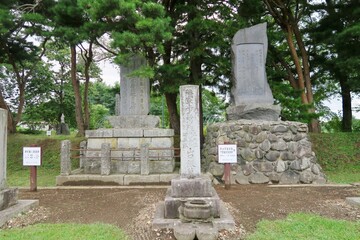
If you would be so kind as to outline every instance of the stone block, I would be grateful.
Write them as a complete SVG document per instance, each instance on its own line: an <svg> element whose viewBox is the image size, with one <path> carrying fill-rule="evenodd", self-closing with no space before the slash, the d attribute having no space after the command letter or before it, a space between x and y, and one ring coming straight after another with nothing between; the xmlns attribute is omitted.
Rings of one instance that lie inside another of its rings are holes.
<svg viewBox="0 0 360 240"><path fill-rule="evenodd" d="M134 115L130 116L110 116L107 118L109 121L111 126L115 128L116 129L124 129L143 128L141 129L148 128L157 128L159 125L160 119L158 116L148 115Z"/></svg>
<svg viewBox="0 0 360 240"><path fill-rule="evenodd" d="M92 149L100 149L102 144L105 143L109 143L111 148L116 148L117 146L117 139L115 138L88 138L87 141L87 148Z"/></svg>
<svg viewBox="0 0 360 240"><path fill-rule="evenodd" d="M160 183L171 183L171 180L177 178L179 178L179 174L177 173L167 173L169 174L164 173L162 174L160 174Z"/></svg>
<svg viewBox="0 0 360 240"><path fill-rule="evenodd" d="M262 173L261 172L257 172L249 176L249 182L251 183L260 184L267 183L269 182L269 178Z"/></svg>
<svg viewBox="0 0 360 240"><path fill-rule="evenodd" d="M39 200L19 200L18 203L8 208L1 211L0 214L0 227L1 227L9 220L17 216L22 213L26 212L33 208L37 207L39 204Z"/></svg>
<svg viewBox="0 0 360 240"><path fill-rule="evenodd" d="M174 135L174 130L172 129L165 129L156 128L152 129L144 129L144 137L173 137Z"/></svg>
<svg viewBox="0 0 360 240"><path fill-rule="evenodd" d="M253 104L243 105L231 106L227 108L226 113L227 120L231 120L248 119L246 120L258 119L270 121L275 121L279 119L280 114L281 110L280 106L276 105L269 104L251 103ZM256 100L254 99L254 101L258 101Z"/></svg>
<svg viewBox="0 0 360 240"><path fill-rule="evenodd" d="M170 160L150 160L149 163L149 172L152 173L170 173L174 172L175 167L175 163L174 159Z"/></svg>
<svg viewBox="0 0 360 240"><path fill-rule="evenodd" d="M290 171L286 171L281 175L280 179L279 184L298 184L299 182L299 174L295 173L297 172L292 171L288 170Z"/></svg>
<svg viewBox="0 0 360 240"><path fill-rule="evenodd" d="M100 174L101 172L101 162L100 158L96 159L90 159L88 158L86 162L84 164L84 173L89 174Z"/></svg>
<svg viewBox="0 0 360 240"><path fill-rule="evenodd" d="M151 184L155 184L159 183L160 178L159 174L143 175L130 175L130 174L124 176L124 185L132 185Z"/></svg>
<svg viewBox="0 0 360 240"><path fill-rule="evenodd" d="M198 225L196 229L196 236L198 240L217 240L219 234L217 228L212 227L214 226L204 225Z"/></svg>
<svg viewBox="0 0 360 240"><path fill-rule="evenodd" d="M174 144L173 139L174 138L157 137L159 138L151 138L150 148L172 148Z"/></svg>
<svg viewBox="0 0 360 240"><path fill-rule="evenodd" d="M15 205L18 201L17 197L18 195L18 189L16 188L7 188L9 189L0 190L0 211L7 208L12 206Z"/></svg>
<svg viewBox="0 0 360 240"><path fill-rule="evenodd" d="M128 168L127 172L130 174L140 174L141 172L141 161L128 161Z"/></svg>
<svg viewBox="0 0 360 240"><path fill-rule="evenodd" d="M143 129L139 128L122 128L116 129L117 128L113 129L113 137L143 137Z"/></svg>
<svg viewBox="0 0 360 240"><path fill-rule="evenodd" d="M99 129L95 130L86 130L85 132L85 136L89 138L100 138L113 137L113 129Z"/></svg>
<svg viewBox="0 0 360 240"><path fill-rule="evenodd" d="M191 240L195 239L196 233L195 228L191 226L187 226L182 225L178 226L175 226L173 230L174 230L174 235L177 240Z"/></svg>
<svg viewBox="0 0 360 240"><path fill-rule="evenodd" d="M197 178L191 179L185 178L173 179L171 183L171 196L174 197L211 197L213 193L212 189L211 180L207 178L202 178Z"/></svg>

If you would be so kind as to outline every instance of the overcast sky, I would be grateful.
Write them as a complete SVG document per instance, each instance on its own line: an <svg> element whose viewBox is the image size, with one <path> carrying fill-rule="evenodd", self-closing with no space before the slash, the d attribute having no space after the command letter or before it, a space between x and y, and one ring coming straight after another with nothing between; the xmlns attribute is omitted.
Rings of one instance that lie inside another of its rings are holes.
<svg viewBox="0 0 360 240"><path fill-rule="evenodd" d="M99 65L99 66L102 70L102 77L105 83L109 85L114 85L115 83L120 81L120 73L119 68L115 65L107 61L102 61ZM342 103L340 98L339 96L328 100L323 103L330 108L332 112L337 113L342 110ZM358 108L359 110L360 106L360 98L358 97L354 99L353 98L352 105L353 109ZM357 112L353 111L353 116L357 118L358 119L360 119L360 112Z"/></svg>

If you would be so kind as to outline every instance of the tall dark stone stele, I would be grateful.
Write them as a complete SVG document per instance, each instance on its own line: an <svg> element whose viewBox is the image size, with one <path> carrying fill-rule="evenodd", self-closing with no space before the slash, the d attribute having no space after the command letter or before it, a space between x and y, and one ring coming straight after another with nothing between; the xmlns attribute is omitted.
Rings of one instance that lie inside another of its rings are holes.
<svg viewBox="0 0 360 240"><path fill-rule="evenodd" d="M280 112L280 106L274 105L274 101L272 93L267 80L265 66L267 54L268 42L266 32L266 23L262 23L251 27L240 30L234 35L231 48L232 50L232 78L231 101L230 107L227 110L227 120L249 119L278 120Z"/></svg>

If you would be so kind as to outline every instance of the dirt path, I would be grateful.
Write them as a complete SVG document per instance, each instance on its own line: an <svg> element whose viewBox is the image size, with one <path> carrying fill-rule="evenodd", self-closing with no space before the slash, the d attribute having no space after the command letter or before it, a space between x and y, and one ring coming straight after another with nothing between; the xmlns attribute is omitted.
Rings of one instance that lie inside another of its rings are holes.
<svg viewBox="0 0 360 240"><path fill-rule="evenodd" d="M151 231L151 223L156 203L164 200L166 188L124 189L86 189L76 190L72 189L50 190L40 190L34 193L24 190L20 190L20 199L39 199L40 207L28 215L7 225L7 227L19 225L26 225L36 222L59 223L69 222L80 223L90 223L101 222L115 225L125 230L134 239L174 239L170 230ZM360 196L360 189L355 187L280 187L274 188L267 185L237 185L226 191L222 186L216 187L217 192L232 213L237 225L237 231L232 233L223 233L218 239L242 239L245 233L254 232L257 222L263 219L279 219L284 218L290 213L299 211L313 213L332 218L352 220L360 220L360 208L353 207L345 203L345 197Z"/></svg>

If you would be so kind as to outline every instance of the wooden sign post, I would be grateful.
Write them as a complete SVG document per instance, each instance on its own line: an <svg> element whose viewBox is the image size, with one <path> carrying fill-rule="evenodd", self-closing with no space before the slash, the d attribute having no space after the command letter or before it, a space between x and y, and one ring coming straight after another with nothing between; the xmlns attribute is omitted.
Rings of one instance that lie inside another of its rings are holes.
<svg viewBox="0 0 360 240"><path fill-rule="evenodd" d="M37 147L33 145L32 147L24 147L23 150L23 166L29 166L30 168L30 191L37 191L37 166L41 166L41 147Z"/></svg>
<svg viewBox="0 0 360 240"><path fill-rule="evenodd" d="M224 163L224 175L225 189L230 189L231 184L230 177L230 172L231 168L230 164L233 163L237 163L237 145L235 144L220 144L222 145L218 145L218 162L220 163Z"/></svg>

